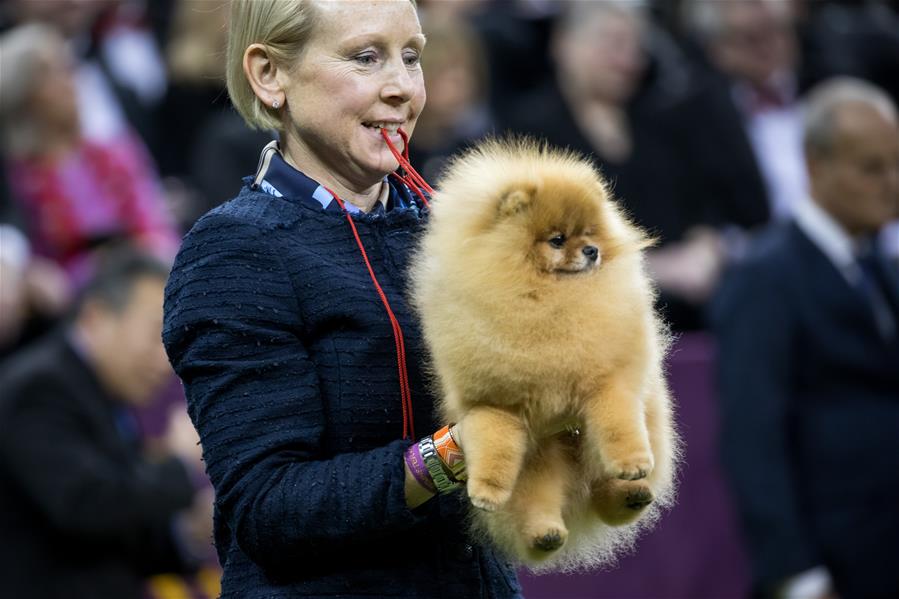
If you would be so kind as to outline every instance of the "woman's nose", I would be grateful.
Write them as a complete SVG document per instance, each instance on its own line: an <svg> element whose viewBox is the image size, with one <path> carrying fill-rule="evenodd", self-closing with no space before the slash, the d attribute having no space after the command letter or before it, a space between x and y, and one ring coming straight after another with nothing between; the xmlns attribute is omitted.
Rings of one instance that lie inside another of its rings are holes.
<svg viewBox="0 0 899 599"><path fill-rule="evenodd" d="M414 74L407 68L402 59L391 62L387 69L385 76L385 82L382 88L382 98L388 101L405 103L412 99L415 93L416 85Z"/></svg>

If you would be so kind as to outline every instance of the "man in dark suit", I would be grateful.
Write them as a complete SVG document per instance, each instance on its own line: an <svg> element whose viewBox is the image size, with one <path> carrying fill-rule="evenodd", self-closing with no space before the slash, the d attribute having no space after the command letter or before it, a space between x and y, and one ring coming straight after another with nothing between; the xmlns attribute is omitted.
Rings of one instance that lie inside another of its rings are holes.
<svg viewBox="0 0 899 599"><path fill-rule="evenodd" d="M809 94L803 133L812 198L798 204L795 220L766 231L724 282L714 314L720 346L720 389L723 405L722 451L752 559L756 595L794 597L899 597L899 379L899 279L893 265L879 255L875 237L879 230L899 213L899 124L894 104L878 87L845 77L826 82Z"/></svg>
<svg viewBox="0 0 899 599"><path fill-rule="evenodd" d="M86 289L72 323L8 360L0 372L0 578L0 595L41 599L65 598L122 599L141 596L142 576L159 571L180 571L189 566L188 545L177 538L195 494L186 464L197 461L195 443L172 443L152 459L142 451L134 417L128 408L144 404L171 374L160 340L163 292L168 268L151 258L124 253L110 260Z"/></svg>
<svg viewBox="0 0 899 599"><path fill-rule="evenodd" d="M731 0L724 2L685 0L683 6L685 24L698 46L697 56L700 67L695 70L690 91L670 112L671 140L676 149L679 163L696 194L697 207L705 220L750 230L771 220L783 220L791 214L794 202L806 183L801 144L801 119L799 97L808 85L794 25L788 3L763 0Z"/></svg>

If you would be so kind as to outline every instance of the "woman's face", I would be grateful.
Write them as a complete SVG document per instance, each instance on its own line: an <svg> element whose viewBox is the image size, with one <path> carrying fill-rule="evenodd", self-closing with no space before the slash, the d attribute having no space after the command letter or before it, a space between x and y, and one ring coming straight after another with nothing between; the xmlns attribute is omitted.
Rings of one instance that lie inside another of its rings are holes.
<svg viewBox="0 0 899 599"><path fill-rule="evenodd" d="M646 65L642 42L642 25L636 16L603 11L597 11L587 16L584 21L562 35L556 56L561 74L576 91L583 96L619 104L626 103L635 92Z"/></svg>
<svg viewBox="0 0 899 599"><path fill-rule="evenodd" d="M284 136L287 154L299 168L314 178L339 177L348 187L360 189L371 186L399 166L385 143L378 127L382 125L389 129L392 143L401 151L404 144L396 129L401 128L411 135L426 98L419 57L425 42L414 7L408 0L350 1L318 1L321 18L310 40L293 69L285 73L282 85L286 95Z"/></svg>
<svg viewBox="0 0 899 599"><path fill-rule="evenodd" d="M74 134L78 131L79 119L72 60L66 47L60 43L52 43L42 48L38 57L37 68L39 72L27 102L27 109L31 118L41 126L43 134L52 133Z"/></svg>

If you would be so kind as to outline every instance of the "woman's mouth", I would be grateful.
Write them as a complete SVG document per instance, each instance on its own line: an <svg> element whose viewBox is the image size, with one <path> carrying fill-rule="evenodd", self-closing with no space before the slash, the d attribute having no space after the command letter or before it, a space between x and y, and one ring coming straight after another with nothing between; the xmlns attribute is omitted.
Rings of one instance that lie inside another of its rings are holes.
<svg viewBox="0 0 899 599"><path fill-rule="evenodd" d="M380 129L385 129L390 136L397 136L399 128L401 127L401 123L391 122L372 122L368 123L361 123L366 127L380 134Z"/></svg>

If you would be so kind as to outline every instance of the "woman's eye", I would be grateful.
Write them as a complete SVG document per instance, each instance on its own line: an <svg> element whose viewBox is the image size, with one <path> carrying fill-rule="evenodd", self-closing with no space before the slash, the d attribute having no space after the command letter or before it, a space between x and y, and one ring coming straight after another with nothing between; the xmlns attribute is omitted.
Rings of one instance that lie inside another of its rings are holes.
<svg viewBox="0 0 899 599"><path fill-rule="evenodd" d="M406 65L412 67L417 66L420 62L420 54L416 52L405 53L403 58Z"/></svg>
<svg viewBox="0 0 899 599"><path fill-rule="evenodd" d="M567 238L561 234L553 237L549 239L548 243L554 248L559 249L563 247Z"/></svg>

